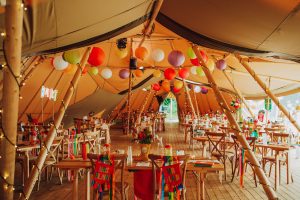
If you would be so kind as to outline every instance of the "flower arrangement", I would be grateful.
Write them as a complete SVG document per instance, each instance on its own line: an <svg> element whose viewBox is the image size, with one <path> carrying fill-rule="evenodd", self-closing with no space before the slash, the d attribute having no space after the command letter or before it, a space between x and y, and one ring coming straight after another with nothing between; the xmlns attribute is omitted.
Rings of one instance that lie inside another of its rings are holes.
<svg viewBox="0 0 300 200"><path fill-rule="evenodd" d="M147 128L144 129L144 130L137 134L137 139L134 139L139 142L137 143L144 144L151 144L153 141L153 136L151 131Z"/></svg>

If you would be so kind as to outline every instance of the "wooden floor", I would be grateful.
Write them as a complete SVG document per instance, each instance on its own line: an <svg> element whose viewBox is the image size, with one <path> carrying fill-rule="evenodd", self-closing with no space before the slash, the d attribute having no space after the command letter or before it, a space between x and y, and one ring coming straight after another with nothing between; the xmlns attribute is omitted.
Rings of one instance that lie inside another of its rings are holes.
<svg viewBox="0 0 300 200"><path fill-rule="evenodd" d="M213 199L267 199L267 198L261 186L255 187L251 170L249 169L245 177L245 187L240 189L238 177L232 183L229 181L220 183L218 174L208 174L206 181L206 199ZM34 191L30 199L35 200L45 200L72 199L72 183L68 182L64 180L63 185L58 185L58 180L55 176L49 183L42 182L39 192ZM286 184L285 171L285 165L282 169L281 180L281 184L277 194L280 199L300 199L300 159L295 159L295 150L292 151L292 170L294 181L295 182L288 185ZM164 143L172 143L173 149L179 149L191 154L198 155L200 154L200 148L196 146L194 151L188 150L188 145L184 143L184 135L178 128L177 124L168 124L166 132L160 133L158 134L163 137ZM112 142L112 149L122 149L126 150L129 145L133 146L133 151L135 155L139 152L139 146L136 144L131 142L131 137L122 135L121 131L117 130L113 130L111 134ZM187 199L192 200L196 199L196 179L193 174L189 172L187 175L187 181L186 185L187 189ZM80 184L79 188L82 188L79 193L79 200L84 199L84 189L83 180L80 180L79 184ZM126 180L132 185L132 180L133 178L132 173L126 172ZM129 199L133 200L133 190L131 186L130 189ZM274 174L271 174L270 180L273 186L274 184ZM157 144L152 144L152 150L154 151L158 149ZM230 174L228 179L232 179ZM232 173L229 169L228 174Z"/></svg>

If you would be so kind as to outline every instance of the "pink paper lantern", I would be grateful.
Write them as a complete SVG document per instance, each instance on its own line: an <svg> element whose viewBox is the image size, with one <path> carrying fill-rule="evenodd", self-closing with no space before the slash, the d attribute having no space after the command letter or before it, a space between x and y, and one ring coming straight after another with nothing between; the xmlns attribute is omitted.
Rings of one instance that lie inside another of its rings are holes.
<svg viewBox="0 0 300 200"><path fill-rule="evenodd" d="M173 66L177 67L181 66L184 62L185 61L185 57L183 53L182 52L177 50L173 50L168 56L168 62Z"/></svg>

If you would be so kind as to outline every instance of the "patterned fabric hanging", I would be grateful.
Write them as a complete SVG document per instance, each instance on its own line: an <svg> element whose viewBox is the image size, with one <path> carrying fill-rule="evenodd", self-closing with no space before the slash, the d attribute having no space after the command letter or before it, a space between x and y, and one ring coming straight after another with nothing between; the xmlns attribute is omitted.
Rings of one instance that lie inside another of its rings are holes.
<svg viewBox="0 0 300 200"><path fill-rule="evenodd" d="M100 195L100 199L102 199L104 189L105 190L109 190L109 194L110 200L114 199L113 189L114 177L114 159L108 155L101 155L95 163L94 176L92 183L93 188L98 190L96 191L98 191Z"/></svg>
<svg viewBox="0 0 300 200"><path fill-rule="evenodd" d="M265 97L265 109L269 111L272 109L272 102L271 98L267 97L266 99Z"/></svg>
<svg viewBox="0 0 300 200"><path fill-rule="evenodd" d="M173 200L175 194L177 195L177 199L180 199L180 190L182 190L183 189L181 173L180 172L180 163L172 164L173 161L171 156L165 156L165 161L163 166L162 167L162 192L162 199L164 196L164 191L167 191L169 195L169 200Z"/></svg>

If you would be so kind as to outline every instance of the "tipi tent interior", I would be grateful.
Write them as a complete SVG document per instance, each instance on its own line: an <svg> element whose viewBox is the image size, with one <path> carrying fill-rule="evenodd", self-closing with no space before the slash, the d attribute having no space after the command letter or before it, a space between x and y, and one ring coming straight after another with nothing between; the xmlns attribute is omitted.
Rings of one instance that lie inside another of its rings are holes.
<svg viewBox="0 0 300 200"><path fill-rule="evenodd" d="M300 178L299 163L300 99L300 38L300 2L295 0L251 1L142 0L116 1L90 0L86 1L48 0L0 0L1 62L0 82L1 106L0 158L0 199L106 199L163 199L238 199L300 199L300 194L296 191ZM167 121L170 113L177 116L179 121Z"/></svg>

